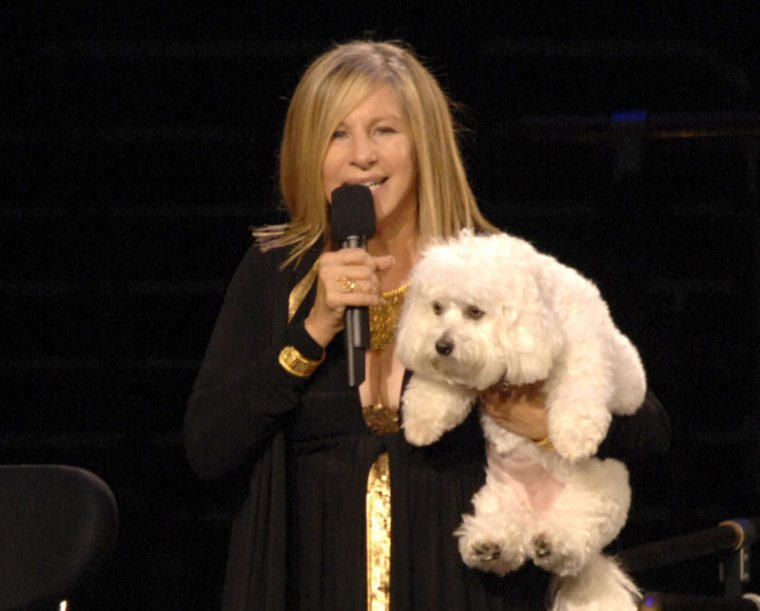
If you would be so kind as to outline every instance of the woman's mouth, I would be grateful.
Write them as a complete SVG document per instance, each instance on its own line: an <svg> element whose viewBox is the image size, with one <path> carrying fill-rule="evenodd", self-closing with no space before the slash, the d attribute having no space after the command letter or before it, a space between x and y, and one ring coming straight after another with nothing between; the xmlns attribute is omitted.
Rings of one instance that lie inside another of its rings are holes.
<svg viewBox="0 0 760 611"><path fill-rule="evenodd" d="M381 186L387 181L388 177L381 177L383 178L373 179L373 180L356 183L354 184L359 184L368 188L373 192Z"/></svg>

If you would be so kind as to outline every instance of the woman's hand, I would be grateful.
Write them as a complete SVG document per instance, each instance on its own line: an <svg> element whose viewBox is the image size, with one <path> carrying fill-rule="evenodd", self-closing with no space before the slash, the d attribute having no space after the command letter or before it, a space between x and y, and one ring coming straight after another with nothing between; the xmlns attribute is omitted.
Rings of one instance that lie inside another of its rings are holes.
<svg viewBox="0 0 760 611"><path fill-rule="evenodd" d="M320 257L317 292L314 305L305 321L306 330L317 343L324 347L328 345L335 335L343 329L345 308L351 306L368 306L377 305L381 302L379 273L388 269L395 262L391 255L376 257L359 248L346 248L337 251L325 253Z"/></svg>
<svg viewBox="0 0 760 611"><path fill-rule="evenodd" d="M506 391L501 384L492 387L481 393L481 399L486 411L499 425L513 433L534 440L547 439L548 432L547 414L545 404L545 397L542 387L542 381L532 384L508 387Z"/></svg>

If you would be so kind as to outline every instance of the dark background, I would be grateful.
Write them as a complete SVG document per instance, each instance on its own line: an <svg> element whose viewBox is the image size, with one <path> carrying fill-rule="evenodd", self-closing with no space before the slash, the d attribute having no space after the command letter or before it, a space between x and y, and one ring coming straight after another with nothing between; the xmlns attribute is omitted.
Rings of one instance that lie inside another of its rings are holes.
<svg viewBox="0 0 760 611"><path fill-rule="evenodd" d="M5 463L61 462L89 468L112 486L121 511L121 536L115 559L81 609L214 609L218 599L226 545L228 491L196 480L184 462L180 431L185 404L226 284L249 243L248 226L278 220L275 172L276 149L289 94L306 63L330 45L355 37L400 38L412 44L462 108L463 146L476 193L491 219L597 280L618 323L641 349L652 387L673 416L674 442L669 456L634 466L635 503L620 547L715 525L723 519L756 515L760 493L758 319L760 280L757 174L760 125L760 5L756 2L501 2L377 4L305 3L289 0L199 5L182 2L4 2L0 11L3 56L0 73L0 238L2 245L0 300L0 460ZM638 577L645 588L698 593L720 593L716 559L705 559Z"/></svg>

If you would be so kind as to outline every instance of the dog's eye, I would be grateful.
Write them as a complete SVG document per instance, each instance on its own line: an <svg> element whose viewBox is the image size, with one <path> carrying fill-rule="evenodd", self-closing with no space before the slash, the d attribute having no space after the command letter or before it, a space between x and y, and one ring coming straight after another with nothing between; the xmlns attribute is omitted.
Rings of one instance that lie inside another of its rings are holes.
<svg viewBox="0 0 760 611"><path fill-rule="evenodd" d="M471 305L466 308L465 312L465 316L470 319L474 319L476 320L482 318L485 312L475 305Z"/></svg>
<svg viewBox="0 0 760 611"><path fill-rule="evenodd" d="M438 303L437 301L432 303L432 307L433 311L436 315L439 315L443 313L443 306L439 301Z"/></svg>

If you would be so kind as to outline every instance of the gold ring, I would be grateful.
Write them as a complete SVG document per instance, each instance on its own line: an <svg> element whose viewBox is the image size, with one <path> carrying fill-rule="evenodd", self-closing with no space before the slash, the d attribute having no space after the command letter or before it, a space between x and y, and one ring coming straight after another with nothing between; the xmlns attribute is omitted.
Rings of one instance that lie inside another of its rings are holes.
<svg viewBox="0 0 760 611"><path fill-rule="evenodd" d="M342 276L337 279L340 284L341 282L344 292L353 293L356 289L357 284L355 280L346 276Z"/></svg>

